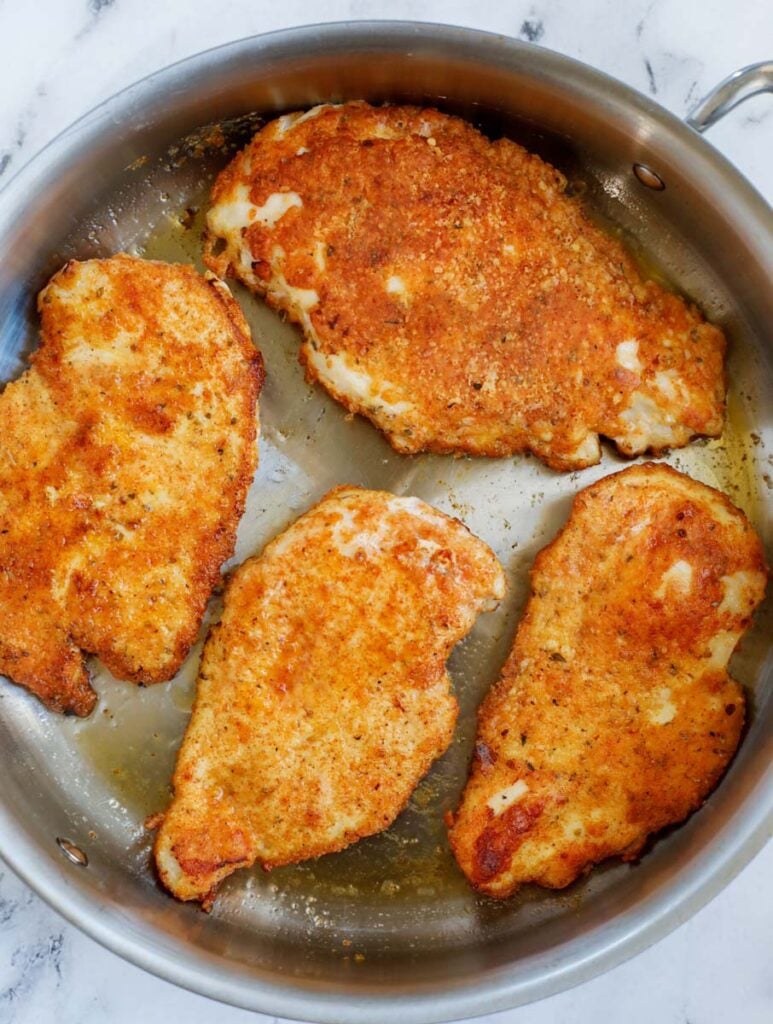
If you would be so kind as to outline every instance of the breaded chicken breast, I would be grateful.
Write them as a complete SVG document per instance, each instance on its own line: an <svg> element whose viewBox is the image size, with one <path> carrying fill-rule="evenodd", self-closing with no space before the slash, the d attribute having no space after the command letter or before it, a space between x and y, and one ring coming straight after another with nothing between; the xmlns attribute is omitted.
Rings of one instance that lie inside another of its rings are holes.
<svg viewBox="0 0 773 1024"><path fill-rule="evenodd" d="M471 777L449 832L456 860L474 887L494 897L506 897L527 881L555 889L568 885L590 866L612 855L635 859L651 833L682 820L699 806L719 781L738 745L744 719L744 693L727 672L728 661L765 591L766 571L761 543L745 516L722 494L664 466L641 465L603 479L576 495L570 519L555 541L539 553L532 571L532 594L501 677L482 705Z"/></svg>
<svg viewBox="0 0 773 1024"><path fill-rule="evenodd" d="M458 710L444 665L453 645L470 630L478 613L492 607L505 593L504 573L492 552L461 524L416 499L349 487L336 489L252 559L236 570L227 588L222 620L212 631L205 646L194 708L174 772L174 798L155 841L155 859L163 883L178 899L211 902L217 885L235 870L259 861L266 869L335 851L391 825L429 766L449 745Z"/></svg>
<svg viewBox="0 0 773 1024"><path fill-rule="evenodd" d="M28 370L0 393L0 673L32 691L52 710L87 715L95 702L82 652L96 654L115 676L145 684L166 680L175 673L194 641L221 564L232 553L236 528L256 464L257 396L263 379L262 364L240 310L222 283L201 277L192 268L121 257L67 264L40 294L41 342Z"/></svg>
<svg viewBox="0 0 773 1024"><path fill-rule="evenodd" d="M507 139L491 142L465 121L426 109L347 103L284 116L264 127L216 180L208 220L207 265L221 276L232 274L300 324L305 335L300 354L308 374L348 409L374 421L397 451L504 456L530 449L555 470L590 466L600 460L599 434L611 438L626 455L683 446L695 435L719 435L724 421L723 335L682 299L642 276L621 243L592 224L556 169Z"/></svg>

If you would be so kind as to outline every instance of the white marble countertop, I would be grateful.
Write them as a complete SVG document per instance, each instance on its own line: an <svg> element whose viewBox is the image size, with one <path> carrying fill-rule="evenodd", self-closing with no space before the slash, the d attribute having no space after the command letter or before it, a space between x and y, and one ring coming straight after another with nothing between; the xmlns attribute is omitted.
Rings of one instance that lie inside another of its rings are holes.
<svg viewBox="0 0 773 1024"><path fill-rule="evenodd" d="M21 4L0 0L0 65L3 69L3 103L0 109L0 183L53 136L96 103L149 72L207 47L259 32L316 21L388 17L462 24L519 36L579 58L635 86L680 115L716 82L743 65L773 56L773 33L769 0L584 0L508 0L390 0L284 0L280 4L249 0L65 0ZM773 909L773 843L709 906L654 948L592 982L534 1005L483 1019L500 1024L580 1023L622 1019L631 1024L716 1024L732 1019L757 1024L773 1020L773 979L770 920ZM133 1024L139 1016L145 1024L184 1020L189 1024L254 1022L269 1019L218 1005L151 977L106 952L63 921L8 871L0 867L0 1024L100 1024ZM773 124L773 97L753 99L710 133L710 138L770 200L773 195L773 163L770 159Z"/></svg>

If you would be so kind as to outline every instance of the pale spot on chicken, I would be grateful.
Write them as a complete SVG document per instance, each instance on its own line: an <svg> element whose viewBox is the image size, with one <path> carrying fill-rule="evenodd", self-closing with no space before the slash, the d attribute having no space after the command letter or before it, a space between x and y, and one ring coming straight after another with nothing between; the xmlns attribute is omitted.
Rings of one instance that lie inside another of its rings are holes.
<svg viewBox="0 0 773 1024"><path fill-rule="evenodd" d="M690 589L693 575L693 569L690 563L682 559L673 563L662 576L660 584L653 594L659 600L664 600L670 591L684 594Z"/></svg>
<svg viewBox="0 0 773 1024"><path fill-rule="evenodd" d="M488 801L488 805L496 816L500 814L513 804L522 799L524 795L528 792L528 785L523 779L519 779L512 785L491 797Z"/></svg>
<svg viewBox="0 0 773 1024"><path fill-rule="evenodd" d="M660 725L668 724L675 718L677 711L676 706L672 701L672 691L668 688L660 688L656 693L656 702L649 714L650 720L654 723Z"/></svg>
<svg viewBox="0 0 773 1024"><path fill-rule="evenodd" d="M386 290L388 294L403 297L407 296L407 289L404 281L399 275L390 275L387 280L386 285Z"/></svg>
<svg viewBox="0 0 773 1024"><path fill-rule="evenodd" d="M759 603L764 586L764 582L759 573L740 570L730 575L724 576L721 581L723 588L723 597L718 609L719 613L726 613L736 616L742 616L752 610Z"/></svg>
<svg viewBox="0 0 773 1024"><path fill-rule="evenodd" d="M290 210L294 208L302 208L303 204L301 197L294 191L272 193L261 206L255 207L252 219L266 227L272 227Z"/></svg>
<svg viewBox="0 0 773 1024"><path fill-rule="evenodd" d="M306 354L307 364L314 370L317 377L322 380L333 394L346 394L355 396L370 408L375 408L381 413L392 416L401 416L411 411L413 404L405 399L396 400L385 397L386 394L399 394L397 387L388 380L378 382L360 368L352 366L344 355L326 354L317 349L309 349Z"/></svg>
<svg viewBox="0 0 773 1024"><path fill-rule="evenodd" d="M635 340L628 340L618 344L616 348L616 359L618 364L625 369L638 374L642 369L642 365L638 357L639 343Z"/></svg>

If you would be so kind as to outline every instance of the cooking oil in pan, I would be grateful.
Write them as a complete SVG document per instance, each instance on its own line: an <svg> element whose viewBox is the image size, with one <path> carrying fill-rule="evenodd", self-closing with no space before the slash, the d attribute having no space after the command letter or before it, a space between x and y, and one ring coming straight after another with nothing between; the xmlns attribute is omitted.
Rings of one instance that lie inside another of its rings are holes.
<svg viewBox="0 0 773 1024"><path fill-rule="evenodd" d="M137 254L149 259L154 259L166 262L189 263L195 265L199 270L203 270L202 253L202 241L206 218L207 191L204 191L184 207L170 212L165 215L160 226L136 248Z"/></svg>

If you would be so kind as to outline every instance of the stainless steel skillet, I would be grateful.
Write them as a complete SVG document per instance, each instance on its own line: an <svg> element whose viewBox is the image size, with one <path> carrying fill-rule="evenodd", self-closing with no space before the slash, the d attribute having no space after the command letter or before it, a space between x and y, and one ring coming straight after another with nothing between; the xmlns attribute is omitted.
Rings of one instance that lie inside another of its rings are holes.
<svg viewBox="0 0 773 1024"><path fill-rule="evenodd" d="M726 779L698 815L660 839L638 865L608 864L565 893L530 891L499 905L472 896L449 861L439 818L455 800L466 768L474 708L500 665L525 596L526 568L564 519L572 493L620 465L608 450L600 467L570 476L556 475L527 459L492 461L397 457L367 423L346 421L337 406L304 384L296 362L296 332L241 293L270 376L262 401L262 463L239 536L237 561L248 555L332 484L347 481L413 493L460 515L495 548L510 572L512 596L497 615L484 618L450 663L462 710L458 740L390 832L309 866L233 878L210 917L175 903L158 890L147 867L148 839L140 826L145 814L160 808L189 703L196 655L172 683L142 691L110 680L94 666L102 704L88 723L54 718L9 683L0 686L0 851L11 866L61 913L122 956L173 981L224 1001L284 1016L335 1022L448 1020L517 1005L578 983L644 948L684 920L729 881L763 843L771 827L772 612L764 610L732 668L752 694L749 731ZM558 164L593 209L628 235L651 270L662 273L723 325L731 339L729 416L724 438L675 453L669 462L725 490L746 509L770 545L773 474L772 217L762 197L695 131L749 89L770 87L771 66L743 74L701 108L690 128L639 94L568 58L500 37L433 25L361 23L312 27L246 40L186 60L120 93L65 132L15 177L0 197L0 380L17 375L35 341L34 294L63 259L130 249L168 258L195 258L201 205L213 173L255 126L254 117L346 98L424 102L467 116L493 135L506 133ZM87 867L64 854L56 838L70 840L88 859Z"/></svg>

